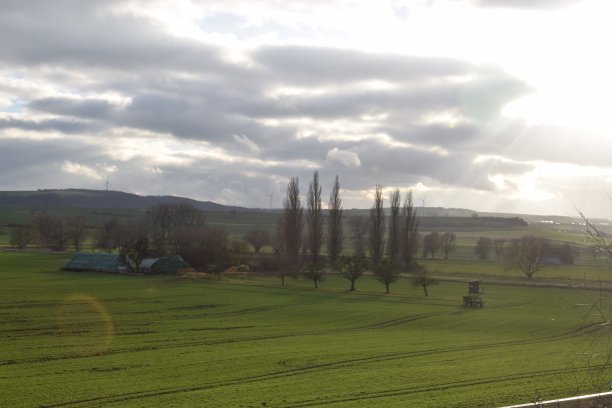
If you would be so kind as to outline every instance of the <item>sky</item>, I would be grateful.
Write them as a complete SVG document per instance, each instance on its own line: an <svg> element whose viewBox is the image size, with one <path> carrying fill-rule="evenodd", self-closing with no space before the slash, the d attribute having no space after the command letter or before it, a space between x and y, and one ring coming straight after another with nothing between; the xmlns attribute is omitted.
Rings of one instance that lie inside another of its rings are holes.
<svg viewBox="0 0 612 408"><path fill-rule="evenodd" d="M587 216L612 218L612 144L609 101L612 90L612 59L609 55L611 2L607 0L263 0L152 1L5 0L0 3L0 190L75 188L113 189L147 195L174 195L250 207L281 207L289 178L298 177L304 195L315 170L319 172L325 202L337 174L345 208L370 208L377 183L383 186L386 198L391 189L412 190L416 204L497 212L574 215L581 209Z"/></svg>

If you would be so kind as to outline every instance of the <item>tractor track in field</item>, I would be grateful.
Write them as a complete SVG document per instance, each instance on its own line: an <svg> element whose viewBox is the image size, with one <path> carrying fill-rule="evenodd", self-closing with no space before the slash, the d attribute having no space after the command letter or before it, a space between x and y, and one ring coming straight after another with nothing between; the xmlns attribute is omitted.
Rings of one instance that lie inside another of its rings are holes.
<svg viewBox="0 0 612 408"><path fill-rule="evenodd" d="M576 336L591 329L597 325L588 325L563 334L536 339L472 345L451 348L435 349L407 352L392 353L381 355L349 359L327 363L313 364L308 366L224 381L185 387L172 387L132 392L64 402L40 406L47 408L92 405L123 402L132 400L201 391L302 375L320 371L346 368L362 364L376 363L437 354L508 347L524 344L536 344ZM349 397L331 400L314 400L299 402L291 407L302 407L353 401L361 399L372 399L392 396L413 394L437 390L457 388L542 376L561 374L576 370L576 368L566 369L546 370L502 376L459 381L441 384L434 384L361 394L357 397Z"/></svg>
<svg viewBox="0 0 612 408"><path fill-rule="evenodd" d="M367 329L382 328L410 322L430 317L443 315L460 314L463 309L443 312L428 313L406 316L387 321L359 327L307 333L308 335L320 334ZM200 319L204 317L223 317L274 310L304 306L304 304L290 304L286 305L281 305L267 306L243 309L237 311L192 316L183 315L175 317L182 319ZM13 338L17 336L46 335L53 335L58 329L56 325L46 325L46 326L4 329L0 333L0 338ZM522 302L522 303L517 302L488 307L487 309L500 309L524 305L529 303ZM95 328L99 323L92 323L83 322L61 326L67 328L73 326L77 328L81 328L90 326ZM186 310L199 310L204 305L198 305L194 307L186 307L180 308ZM0 323L14 323L16 322L8 320ZM286 335L290 337L301 334ZM147 325L151 323L141 323L141 325ZM262 337L262 339L267 339L270 337ZM150 313L144 311L139 313Z"/></svg>
<svg viewBox="0 0 612 408"><path fill-rule="evenodd" d="M294 337L313 336L337 333L344 333L363 330L381 329L411 322L437 316L449 315L462 313L462 309L443 312L415 314L368 325L342 329L323 330L299 333L270 335L264 336L253 336L239 337L231 339L209 340L204 340L188 342L159 345L144 346L112 350L86 356L81 355L45 356L33 358L15 359L9 359L4 361L0 361L0 366L20 364L30 364L43 363L52 361L76 359L87 357L97 357L118 354L160 350L187 347L210 346L257 341L283 339ZM514 342L510 342L509 345L553 340L558 338L571 337L585 328L580 327L576 330L569 333L555 336L547 337L541 340L518 340ZM495 308L500 308L513 307L523 303L513 303L496 306ZM465 349L479 348L483 346L473 346ZM495 345L504 345L508 343L503 342Z"/></svg>
<svg viewBox="0 0 612 408"><path fill-rule="evenodd" d="M415 321L437 316L450 315L455 315L463 313L464 308L460 308L462 309L457 310L442 312L435 312L406 316L394 319L365 326L349 330L358 330L369 329L384 328ZM528 303L522 303L516 302L489 307L488 309L502 309L511 307L520 306Z"/></svg>
<svg viewBox="0 0 612 408"><path fill-rule="evenodd" d="M348 328L324 330L308 332L258 336L248 336L229 339L211 340L202 340L198 341L166 344L162 346L142 346L123 349L119 349L103 352L88 357L94 357L136 352L187 347L209 346L238 343L254 341L271 340L295 337L323 335L328 334L366 330L381 329L425 319L432 317L446 315L458 314L462 313L463 308L444 312L427 313L411 315L363 326ZM33 358L15 359L9 359L4 361L0 361L0 366L20 364L24 364L41 363L53 361L83 358L85 356L80 355L45 356ZM290 307L301 306L298 304L293 305L281 305L274 307L255 308L247 309L252 312L266 310L271 310L284 307ZM510 303L488 308L504 308L522 305L522 303Z"/></svg>
<svg viewBox="0 0 612 408"><path fill-rule="evenodd" d="M419 386L405 387L387 390L368 392L361 392L356 395L326 399L317 399L285 404L283 406L289 408L297 408L308 407L341 403L348 403L381 398L412 395L422 393L438 391L446 391L458 388L486 385L490 385L524 379L532 379L542 377L555 376L561 374L600 368L604 368L605 364L596 366L584 367L579 369L573 368L542 370L492 377L479 378L467 380L461 380L437 384L432 384Z"/></svg>

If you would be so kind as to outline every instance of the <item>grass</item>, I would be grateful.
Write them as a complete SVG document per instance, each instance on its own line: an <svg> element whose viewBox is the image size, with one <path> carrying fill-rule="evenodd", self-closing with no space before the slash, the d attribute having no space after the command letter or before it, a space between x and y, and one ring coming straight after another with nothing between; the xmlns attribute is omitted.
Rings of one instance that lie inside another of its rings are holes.
<svg viewBox="0 0 612 408"><path fill-rule="evenodd" d="M446 260L438 259L419 259L419 262L425 265L435 274L480 278L493 278L511 280L518 280L526 278L518 268L507 269L502 263L492 260L483 261L472 259L452 259ZM543 266L534 275L531 281L535 282L558 281L571 282L575 284L582 283L593 283L601 280L607 282L612 281L612 270L609 263L602 259L593 260L582 257L577 259L573 265L549 265Z"/></svg>
<svg viewBox="0 0 612 408"><path fill-rule="evenodd" d="M322 283L322 290L313 290L309 281L291 279L283 289L276 278L250 275L225 276L223 280L125 276L58 271L66 255L26 253L0 253L0 335L3 347L0 356L0 378L3 406L154 406L281 407L330 406L338 407L397 406L484 407L531 401L536 390L544 399L562 397L605 387L611 370L597 370L598 359L587 361L582 352L598 353L592 339L607 335L601 326L593 325L588 306L598 298L597 292L487 285L485 309L472 311L461 307L461 298L467 290L466 285L444 282L431 288L429 298L404 279L391 286L392 295L383 295L383 286L368 276L357 281L358 293L347 293L348 281L334 275Z"/></svg>

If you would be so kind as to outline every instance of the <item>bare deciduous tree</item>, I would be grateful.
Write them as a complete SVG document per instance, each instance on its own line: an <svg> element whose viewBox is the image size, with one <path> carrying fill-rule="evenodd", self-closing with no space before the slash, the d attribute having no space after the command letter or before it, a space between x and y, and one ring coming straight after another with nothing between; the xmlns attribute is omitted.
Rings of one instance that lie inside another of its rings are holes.
<svg viewBox="0 0 612 408"><path fill-rule="evenodd" d="M547 249L549 245L547 240L531 235L529 236L524 236L519 239L515 239L511 240L509 245L506 250L506 263L508 267L517 267L526 276L531 279L536 272L540 269L542 265L541 263L543 256L547 253Z"/></svg>
<svg viewBox="0 0 612 408"><path fill-rule="evenodd" d="M230 260L233 265L241 265L248 261L249 257L248 252L248 243L242 239L233 238L229 240L228 248Z"/></svg>
<svg viewBox="0 0 612 408"><path fill-rule="evenodd" d="M370 211L369 240L370 255L372 259L372 263L376 265L380 264L382 259L384 248L385 217L383 204L382 189L382 185L377 185L375 191L374 204Z"/></svg>
<svg viewBox="0 0 612 408"><path fill-rule="evenodd" d="M122 236L123 230L119 221L115 218L111 218L99 224L96 228L94 238L96 247L104 250L105 252L110 253L121 246Z"/></svg>
<svg viewBox="0 0 612 408"><path fill-rule="evenodd" d="M183 227L175 230L174 235L174 239L178 255L179 254L192 266L203 270L206 265L206 260L205 260L201 250L203 237L207 234L202 230L206 227L194 228L189 228Z"/></svg>
<svg viewBox="0 0 612 408"><path fill-rule="evenodd" d="M243 239L250 244L254 249L254 253L259 253L262 247L271 243L270 233L266 230L258 229L254 229L256 230L251 230L246 233Z"/></svg>
<svg viewBox="0 0 612 408"><path fill-rule="evenodd" d="M497 260L500 260L504 252L504 249L506 241L505 239L497 239L493 241L495 255L496 255Z"/></svg>
<svg viewBox="0 0 612 408"><path fill-rule="evenodd" d="M351 232L351 239L353 246L354 253L359 256L366 256L366 248L368 241L368 234L369 226L368 219L364 216L352 216L349 221Z"/></svg>
<svg viewBox="0 0 612 408"><path fill-rule="evenodd" d="M56 236L59 227L63 228L63 224L59 218L46 212L36 212L31 218L30 223L34 240L39 248L53 248L57 246L55 242L57 237ZM61 236L65 231L61 231Z"/></svg>
<svg viewBox="0 0 612 408"><path fill-rule="evenodd" d="M599 228L591 221L580 211L579 214L586 226L587 233L590 239L593 243L593 257L594 259L598 252L606 255L608 259L612 260L612 245L609 240L608 234L600 228Z"/></svg>
<svg viewBox="0 0 612 408"><path fill-rule="evenodd" d="M435 253L439 250L440 246L440 237L439 233L434 231L426 235L423 239L423 257L427 257L428 253L430 253L433 260Z"/></svg>
<svg viewBox="0 0 612 408"><path fill-rule="evenodd" d="M396 281L400 278L400 270L398 266L386 260L384 260L375 265L373 271L374 275L378 281L385 285L385 292L386 294L390 293L389 288L390 284Z"/></svg>
<svg viewBox="0 0 612 408"><path fill-rule="evenodd" d="M231 265L229 250L228 233L222 228L217 228L206 226L202 226L197 228L183 227L176 230L175 234L178 252L188 263L197 268L214 274L219 278L224 270Z"/></svg>
<svg viewBox="0 0 612 408"><path fill-rule="evenodd" d="M448 261L448 256L450 252L454 251L456 247L456 235L451 232L446 232L440 236L439 241L440 247L444 255L444 259Z"/></svg>
<svg viewBox="0 0 612 408"><path fill-rule="evenodd" d="M203 211L193 206L186 204L160 204L150 207L145 214L145 220L153 246L159 255L164 255L178 252L176 238L176 230L183 228L190 228L197 229L201 227L205 224L205 217Z"/></svg>
<svg viewBox="0 0 612 408"><path fill-rule="evenodd" d="M491 250L492 244L492 242L490 238L484 237L479 237L474 248L474 252L478 257L479 259L484 260L488 258Z"/></svg>
<svg viewBox="0 0 612 408"><path fill-rule="evenodd" d="M60 251L65 249L68 243L66 224L64 220L54 215L44 212L36 212L30 220L30 225L33 238L39 248L47 248L56 251Z"/></svg>
<svg viewBox="0 0 612 408"><path fill-rule="evenodd" d="M67 233L66 222L62 219L58 217L54 217L52 230L51 231L50 243L47 248L57 251L62 251L66 249L69 242L69 238Z"/></svg>
<svg viewBox="0 0 612 408"><path fill-rule="evenodd" d="M368 266L367 260L363 254L359 255L355 255L346 257L343 258L341 263L342 265L342 276L350 281L351 285L350 288L351 292L356 290L355 285L355 281L367 270Z"/></svg>
<svg viewBox="0 0 612 408"><path fill-rule="evenodd" d="M167 246L174 232L173 219L173 212L171 206L166 204L160 204L148 208L145 213L145 219L153 247L159 255L165 255L167 252Z"/></svg>
<svg viewBox="0 0 612 408"><path fill-rule="evenodd" d="M340 270L342 277L346 278L351 282L351 286L350 290L354 292L355 290L355 282L368 268L368 261L364 255L353 255L351 256L346 256L342 257Z"/></svg>
<svg viewBox="0 0 612 408"><path fill-rule="evenodd" d="M74 215L69 217L66 221L66 225L67 233L68 238L74 247L75 251L80 251L83 242L86 236L86 220L85 216L81 215Z"/></svg>
<svg viewBox="0 0 612 408"><path fill-rule="evenodd" d="M31 240L32 235L32 231L30 225L18 225L20 226L13 227L10 233L9 237L9 241L11 245L19 249L23 249L27 247Z"/></svg>
<svg viewBox="0 0 612 408"><path fill-rule="evenodd" d="M423 290L426 297L428 296L428 286L433 285L438 283L438 281L429 275L427 267L423 265L419 265L419 266L415 268L415 276L412 281L414 287L420 286Z"/></svg>
<svg viewBox="0 0 612 408"><path fill-rule="evenodd" d="M318 283L324 280L324 272L321 263L307 262L304 267L304 276L313 282L315 289L318 289Z"/></svg>
<svg viewBox="0 0 612 408"><path fill-rule="evenodd" d="M286 242L284 238L284 233L283 226L284 218L279 216L275 229L273 236L272 234L271 244L273 251L273 259L272 266L273 264L275 274L281 279L281 285L285 286L286 277L296 278L299 270L299 265L289 260L287 253Z"/></svg>
<svg viewBox="0 0 612 408"><path fill-rule="evenodd" d="M139 268L148 250L149 242L147 236L146 227L144 222L120 222L118 226L118 235L117 244L120 249L120 254L129 256L135 263L137 268Z"/></svg>
<svg viewBox="0 0 612 408"><path fill-rule="evenodd" d="M344 238L342 222L342 202L339 191L340 187L338 177L337 175L330 195L328 206L328 212L327 245L330 263L335 266L342 251Z"/></svg>

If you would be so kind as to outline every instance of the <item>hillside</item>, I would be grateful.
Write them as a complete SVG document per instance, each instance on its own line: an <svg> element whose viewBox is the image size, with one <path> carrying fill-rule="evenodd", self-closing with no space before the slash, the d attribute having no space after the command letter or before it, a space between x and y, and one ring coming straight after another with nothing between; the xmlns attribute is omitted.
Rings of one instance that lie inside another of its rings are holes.
<svg viewBox="0 0 612 408"><path fill-rule="evenodd" d="M157 204L188 204L205 211L246 211L245 207L227 206L208 201L199 201L183 197L169 196L142 196L135 194L117 191L77 189L47 190L33 191L0 191L0 206L6 206L35 209L58 208L79 208L102 209L114 208L143 210Z"/></svg>
<svg viewBox="0 0 612 408"><path fill-rule="evenodd" d="M88 225L94 225L110 217L125 219L139 219L145 210L156 204L166 203L191 205L207 212L207 222L229 229L231 234L242 234L250 229L263 227L271 229L275 225L280 209L266 210L224 205L208 201L200 201L184 197L168 196L143 196L131 193L117 191L78 189L47 189L35 191L0 191L0 225L12 226L26 223L35 211L45 210L61 217L76 214L83 214L88 220ZM537 229L584 233L584 227L578 217L477 212L470 209L434 207L417 207L421 230L458 231L522 229L529 225ZM369 217L369 209L345 209L344 213L346 220L354 216ZM608 220L591 220L607 230ZM346 232L351 227L347 223Z"/></svg>

